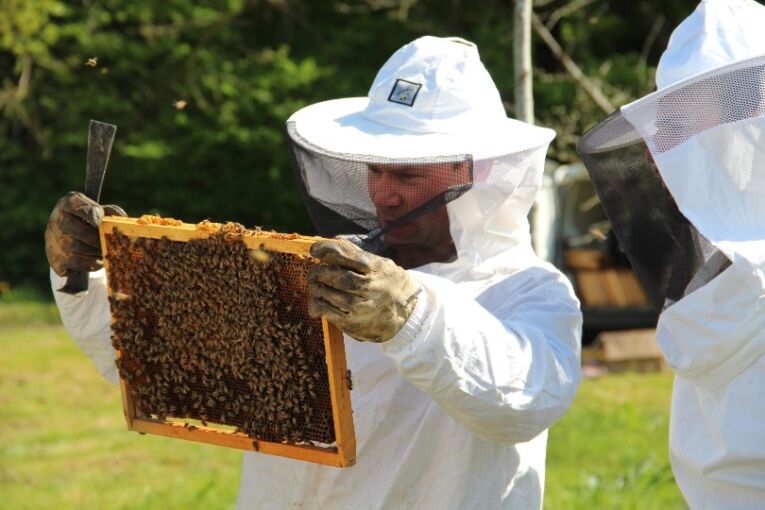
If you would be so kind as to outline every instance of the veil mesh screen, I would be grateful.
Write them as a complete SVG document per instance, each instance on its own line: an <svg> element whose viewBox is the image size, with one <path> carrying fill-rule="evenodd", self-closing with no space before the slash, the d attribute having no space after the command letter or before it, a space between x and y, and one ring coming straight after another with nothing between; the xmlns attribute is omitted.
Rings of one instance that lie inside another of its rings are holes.
<svg viewBox="0 0 765 510"><path fill-rule="evenodd" d="M644 100L636 104L625 107L624 115L629 122L635 126L654 154L668 151L703 131L722 125L765 115L765 58L761 57L712 72L678 88L670 88L667 92L656 95L653 100Z"/></svg>
<svg viewBox="0 0 765 510"><path fill-rule="evenodd" d="M296 132L293 124L288 124L288 133L292 141L293 161L297 178L308 210L320 234L324 236L357 233L356 242L369 251L390 257L405 268L416 267L432 262L445 262L455 259L456 253L449 229L449 221L445 205L470 189L473 182L473 161L469 155L408 159L383 158L360 155L330 153L312 145Z"/></svg>
<svg viewBox="0 0 765 510"><path fill-rule="evenodd" d="M621 248L625 253L655 307L659 310L677 301L692 290L688 285L694 277L718 251L696 229L679 210L663 181L645 144L637 133L628 134L624 127L630 125L622 118L620 112L615 112L583 137L578 145L578 151L589 173Z"/></svg>

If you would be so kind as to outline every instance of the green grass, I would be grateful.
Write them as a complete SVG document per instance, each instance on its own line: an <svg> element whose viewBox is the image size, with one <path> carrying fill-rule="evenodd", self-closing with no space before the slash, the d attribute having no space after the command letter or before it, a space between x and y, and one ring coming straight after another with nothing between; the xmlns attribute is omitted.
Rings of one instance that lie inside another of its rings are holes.
<svg viewBox="0 0 765 510"><path fill-rule="evenodd" d="M59 324L56 310L51 303L2 299L0 303L0 489L3 509L131 509L234 508L240 473L241 453L236 450L127 432L125 427L118 388L104 381ZM674 483L667 456L667 432L671 377L666 374L641 375L630 374L585 381L569 414L550 431L545 502L546 509L663 509L684 508L683 500Z"/></svg>
<svg viewBox="0 0 765 510"><path fill-rule="evenodd" d="M187 508L234 508L238 486L242 452L207 445L139 434L127 431L123 418L119 389L104 380L59 324L52 323L48 303L0 303L0 460L0 507L7 509L164 509ZM34 317L32 324L19 324L19 317Z"/></svg>
<svg viewBox="0 0 765 510"><path fill-rule="evenodd" d="M545 495L545 509L682 509L687 507L674 481L668 456L668 426L672 376L668 374L643 374L631 373L584 381L580 387L576 400L565 417L550 430L547 461L547 479Z"/></svg>
<svg viewBox="0 0 765 510"><path fill-rule="evenodd" d="M44 299L33 291L29 290L15 290L0 293L0 328L11 326L29 326L43 324L59 324L60 322L58 310L53 302Z"/></svg>

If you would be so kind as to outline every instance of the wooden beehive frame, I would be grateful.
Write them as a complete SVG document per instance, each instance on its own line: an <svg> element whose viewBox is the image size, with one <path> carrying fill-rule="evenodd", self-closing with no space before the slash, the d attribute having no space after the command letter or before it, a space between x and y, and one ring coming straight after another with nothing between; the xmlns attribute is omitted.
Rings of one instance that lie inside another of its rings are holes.
<svg viewBox="0 0 765 510"><path fill-rule="evenodd" d="M346 467L354 464L356 450L350 398L350 382L348 378L343 337L342 332L323 318L322 323L336 442L334 446L325 448L309 445L298 445L255 440L250 436L242 433L230 432L205 426L187 427L180 423L165 423L139 418L128 383L122 378L120 382L124 414L129 430L265 453L338 467ZM106 217L101 224L100 237L103 253L107 255L107 245L105 237L117 229L122 234L135 238L141 237L157 239L166 238L171 241L187 242L193 239L206 238L216 232L199 229L193 224L174 226L154 224L140 224L136 218ZM242 237L243 242L251 249L262 249L300 255L308 255L310 247L318 238L301 237L293 239L284 239L264 234L253 233ZM108 257L104 256L104 262L108 272Z"/></svg>

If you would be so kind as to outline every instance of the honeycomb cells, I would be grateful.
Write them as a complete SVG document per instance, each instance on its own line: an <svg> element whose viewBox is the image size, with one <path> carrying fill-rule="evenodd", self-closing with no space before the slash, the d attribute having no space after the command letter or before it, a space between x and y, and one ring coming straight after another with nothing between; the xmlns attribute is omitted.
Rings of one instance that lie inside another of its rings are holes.
<svg viewBox="0 0 765 510"><path fill-rule="evenodd" d="M313 262L308 257L247 247L242 238L248 231L238 224L227 224L207 238L182 242L141 237L130 238L116 230L106 235L108 271L114 347L121 353L116 363L136 405L138 418L168 421L193 419L232 427L258 440L296 444L334 444L335 436L321 320L308 317L306 272Z"/></svg>

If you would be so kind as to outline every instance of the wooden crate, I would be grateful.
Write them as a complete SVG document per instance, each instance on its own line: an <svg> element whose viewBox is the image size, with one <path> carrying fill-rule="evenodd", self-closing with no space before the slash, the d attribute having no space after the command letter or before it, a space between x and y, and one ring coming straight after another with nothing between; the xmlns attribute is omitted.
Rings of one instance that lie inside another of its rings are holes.
<svg viewBox="0 0 765 510"><path fill-rule="evenodd" d="M276 319L251 325L259 331L286 331L293 344L283 360L277 359L283 344L273 338L250 337L242 333L237 340L239 365L224 363L227 349L203 353L205 343L185 339L184 330L195 339L204 338L220 347L219 328L206 333L199 317L186 317L172 327L165 317L165 308L184 306L193 312L195 304L211 295L231 295L236 301L255 294L237 287L237 275L243 275L241 266L223 279L239 290L221 289L194 295L196 286L177 284L188 272L171 262L173 257L188 257L191 249L198 250L221 233L213 223L168 225L154 220L114 217L106 217L100 230L112 308L114 339L117 348L125 419L130 430L254 451L339 467L355 464L355 441L350 398L351 380L347 370L342 332L326 321L307 318L304 265L313 263L309 253L310 246L318 239L248 230L240 236L229 233L226 242L243 242L254 264L270 258L298 262L276 265L284 274L268 273L268 282L276 282L279 299L263 306L261 311ZM266 406L280 406L279 395L304 395L297 404L286 403L256 424L265 432L247 432L245 425L257 422L241 414L225 418L225 408L232 402L244 402L260 416L266 416ZM300 374L298 369L289 369L294 379L276 381L260 375L270 366L293 367L309 357L321 371ZM166 307L155 305L147 311L142 306L171 292L177 292ZM138 348L139 340L130 340L134 330L142 345L163 353L161 358L142 359L148 350ZM225 275L227 260L213 255L215 265L207 270ZM156 283L151 276L169 269L175 271L166 283ZM212 317L231 317L223 302L209 304L218 307ZM241 388L248 384L264 396L261 403ZM128 267L133 267L152 284L135 282ZM275 430L286 430L295 423L295 433L277 440ZM312 427L335 441L311 439ZM260 351L276 356L271 362L255 361ZM268 346L271 351L254 346L252 352L241 353L241 345ZM195 278L207 279L205 268L194 267ZM325 416L321 427L308 421L309 416ZM211 358L217 360L215 377L207 373ZM302 318L296 323L284 319L286 312ZM224 408L219 419L209 413ZM322 413L309 407L323 403ZM314 376L320 372L327 379L318 381ZM329 419L327 401L331 403L331 425ZM209 407L199 403L208 396ZM325 362L315 363L322 352ZM294 410L297 405L304 405L299 413ZM211 395L201 397L208 388ZM156 411L142 410L143 405ZM142 320L125 320L129 316ZM258 272L248 269L250 276ZM292 417L285 417L288 408Z"/></svg>
<svg viewBox="0 0 765 510"><path fill-rule="evenodd" d="M573 270L584 269L598 269L613 266L613 260L609 255L601 250L593 249L583 249L579 248L575 249L571 248L564 251L564 263L568 268Z"/></svg>
<svg viewBox="0 0 765 510"><path fill-rule="evenodd" d="M572 248L564 251L564 262L567 268L573 273L578 295L584 307L616 307L620 308L629 307L643 307L648 306L648 298L634 272L629 268L616 266L612 257L601 250Z"/></svg>
<svg viewBox="0 0 765 510"><path fill-rule="evenodd" d="M591 346L582 349L582 364L605 366L608 372L615 373L628 371L639 372L667 372L669 368L656 341L656 333L654 328L644 329L613 331L604 331L599 334Z"/></svg>
<svg viewBox="0 0 765 510"><path fill-rule="evenodd" d="M604 268L602 269L581 269L574 272L579 296L583 306L598 307L643 307L648 305L648 299L634 272L626 268Z"/></svg>

